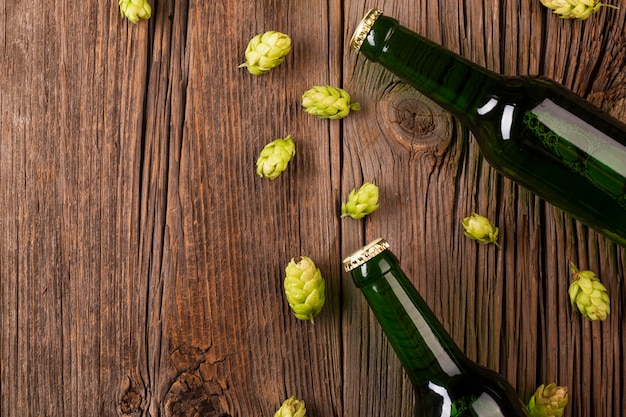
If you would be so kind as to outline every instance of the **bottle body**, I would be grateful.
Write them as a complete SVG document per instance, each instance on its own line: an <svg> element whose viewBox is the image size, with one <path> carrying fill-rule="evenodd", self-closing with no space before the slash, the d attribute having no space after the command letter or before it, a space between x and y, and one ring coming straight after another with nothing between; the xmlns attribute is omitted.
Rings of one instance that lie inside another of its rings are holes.
<svg viewBox="0 0 626 417"><path fill-rule="evenodd" d="M486 160L499 172L626 248L626 126L595 108L587 102L554 81L539 77L504 77L479 66L399 25L396 20L383 16L378 13L365 27L366 33L358 47L360 53L370 60L378 62L453 115L473 133Z"/></svg>
<svg viewBox="0 0 626 417"><path fill-rule="evenodd" d="M463 416L484 417L527 417L526 408L511 385L500 375L473 362L459 349L399 267L397 259L388 249L385 240L378 239L344 260L345 270L350 270L354 281L364 295L415 388L417 403L417 416L459 417Z"/></svg>

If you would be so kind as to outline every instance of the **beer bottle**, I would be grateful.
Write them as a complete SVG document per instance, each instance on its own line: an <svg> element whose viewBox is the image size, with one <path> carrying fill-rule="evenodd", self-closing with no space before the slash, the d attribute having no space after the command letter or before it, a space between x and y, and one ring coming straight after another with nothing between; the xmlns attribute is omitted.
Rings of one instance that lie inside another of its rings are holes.
<svg viewBox="0 0 626 417"><path fill-rule="evenodd" d="M527 411L513 387L499 374L475 363L464 354L449 335L400 268L398 260L388 248L388 243L383 239L376 239L343 260L344 269L351 273L354 283L363 293L415 389L417 402L416 416L423 417L528 417Z"/></svg>
<svg viewBox="0 0 626 417"><path fill-rule="evenodd" d="M543 77L519 77L503 76L475 64L400 25L397 20L383 15L380 10L372 9L358 26L351 40L351 47L369 60L377 62L449 112L472 132L484 157L490 165L504 175L622 246L626 247L626 126L556 82Z"/></svg>

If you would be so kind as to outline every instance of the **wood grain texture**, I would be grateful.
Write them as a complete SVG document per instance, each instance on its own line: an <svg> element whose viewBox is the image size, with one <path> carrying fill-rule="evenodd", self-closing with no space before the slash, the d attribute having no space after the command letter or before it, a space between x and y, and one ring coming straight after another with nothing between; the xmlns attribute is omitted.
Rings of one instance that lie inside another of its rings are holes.
<svg viewBox="0 0 626 417"><path fill-rule="evenodd" d="M415 408L412 388L364 300L340 266L342 258L376 236L386 237L411 279L454 338L471 358L506 375L526 401L539 383L554 381L571 389L567 417L624 415L626 392L623 305L625 251L494 172L481 157L474 140L457 121L380 67L350 52L347 45L356 24L370 7L380 7L406 26L488 68L508 74L542 74L555 79L626 122L626 8L603 10L585 22L563 21L551 15L537 0L441 2L435 0L367 2L154 0L151 20L132 25L120 17L117 2L34 2L0 0L0 416L269 416L291 394L306 400L309 416L412 416ZM295 320L283 296L282 282L285 264L303 254L315 260L327 282L327 303L314 325ZM612 294L612 316L604 323L590 323L571 311L567 295L569 261L596 271ZM268 29L290 33L294 47L282 65L267 75L255 78L239 66L249 38ZM300 110L300 95L320 83L345 87L363 108L342 121L321 121ZM285 173L273 182L256 176L253 168L260 149L271 140L290 134L298 151ZM381 208L363 221L339 218L341 200L364 181L376 182L381 188ZM489 217L500 226L501 248L480 246L462 236L460 220L474 210Z"/></svg>
<svg viewBox="0 0 626 417"><path fill-rule="evenodd" d="M403 84L380 67L354 55L345 59L346 89L362 92L361 101L377 104L365 108L359 116L345 121L344 149L346 173L342 179L345 188L366 179L380 184L385 204L365 222L367 227L344 233L343 251L381 235L387 237L408 274L460 346L476 361L504 374L526 400L540 383L554 381L569 388L572 402L565 415L622 415L625 406L622 362L624 325L619 312L623 293L624 251L493 171L481 158L474 140L456 123L433 113L424 113L418 92L405 95ZM617 13L602 13L585 22L562 21L546 13L539 2L443 3L425 1L415 8L413 4L397 2L382 5L383 10L406 26L492 70L512 75L543 74L554 78L624 121L621 94L623 83L613 70L624 65L623 58L606 66L608 46L612 60L624 38ZM594 270L606 280L612 295L613 317L603 324L591 323L571 312L567 295L569 261ZM412 415L413 401L408 381L396 365L383 368L377 389L389 415ZM359 357L360 369L380 369L380 359L393 356L388 346L379 341L380 335L370 316L368 324L352 331L349 343L368 347ZM477 246L462 236L461 219L474 211L495 220L500 228L502 249ZM372 386L371 375L359 375L359 387L346 386L345 408L362 410L360 415L380 415L381 409L367 407L357 399L362 386ZM415 133L427 129L435 120L438 127L428 138L438 137L441 130L449 132L449 140L437 140L430 144L415 140ZM347 324L368 313L367 305L355 300L357 308L347 310ZM351 4L347 16L360 16L378 4ZM359 300L359 293L346 284L345 290ZM394 401L389 399L390 392L403 393ZM406 119L411 119L415 129L407 129ZM413 109L397 104L413 101ZM376 339L376 349L369 348L372 338Z"/></svg>

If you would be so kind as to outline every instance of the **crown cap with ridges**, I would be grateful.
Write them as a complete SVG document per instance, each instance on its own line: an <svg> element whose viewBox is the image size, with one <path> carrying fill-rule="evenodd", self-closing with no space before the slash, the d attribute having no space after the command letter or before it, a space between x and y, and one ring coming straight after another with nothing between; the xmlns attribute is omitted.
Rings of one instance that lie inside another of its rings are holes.
<svg viewBox="0 0 626 417"><path fill-rule="evenodd" d="M378 9L374 8L369 11L361 21L357 27L352 37L350 42L350 46L354 51L358 53L363 42L369 31L375 22L382 13L382 11Z"/></svg>
<svg viewBox="0 0 626 417"><path fill-rule="evenodd" d="M364 246L347 257L343 260L343 264L345 272L349 272L363 264L389 248L388 242L382 238L379 238Z"/></svg>

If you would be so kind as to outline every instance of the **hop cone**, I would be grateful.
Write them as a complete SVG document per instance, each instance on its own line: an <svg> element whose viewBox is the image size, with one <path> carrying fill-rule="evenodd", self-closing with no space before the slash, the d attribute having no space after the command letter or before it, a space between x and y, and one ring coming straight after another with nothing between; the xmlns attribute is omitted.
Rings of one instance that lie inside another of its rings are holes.
<svg viewBox="0 0 626 417"><path fill-rule="evenodd" d="M347 202L343 203L341 208L342 212L341 217L351 217L354 219L360 219L374 212L379 206L378 202L379 196L379 188L375 185L366 181L358 190L354 189L350 192Z"/></svg>
<svg viewBox="0 0 626 417"><path fill-rule="evenodd" d="M259 176L271 179L277 178L286 168L290 160L295 154L295 142L288 136L283 139L277 139L267 144L262 150L257 160L256 168L256 172Z"/></svg>
<svg viewBox="0 0 626 417"><path fill-rule="evenodd" d="M579 271L575 265L571 264L570 270L573 280L570 285L568 291L572 306L576 308L581 314L590 320L597 320L602 321L606 319L610 313L610 300L606 288L599 280L594 272L587 270Z"/></svg>
<svg viewBox="0 0 626 417"><path fill-rule="evenodd" d="M618 9L616 7L611 5L603 4L598 0L541 0L542 4L548 8L553 10L553 13L558 15L562 18L567 19L574 19L585 20L592 14L597 12L602 6L605 6Z"/></svg>
<svg viewBox="0 0 626 417"><path fill-rule="evenodd" d="M325 301L325 282L321 275L320 271L311 259L303 255L298 263L292 259L285 269L284 289L287 300L296 317L301 320L309 320L313 323L313 319L321 310Z"/></svg>
<svg viewBox="0 0 626 417"><path fill-rule="evenodd" d="M530 417L561 417L568 402L568 395L567 388L552 383L546 386L545 384L540 385L532 397L531 397L527 407L529 411Z"/></svg>
<svg viewBox="0 0 626 417"><path fill-rule="evenodd" d="M306 417L306 410L304 401L299 400L293 396L292 397L284 401L280 408L275 413L274 417Z"/></svg>
<svg viewBox="0 0 626 417"><path fill-rule="evenodd" d="M131 22L135 24L141 19L149 19L151 15L152 9L147 0L120 0L119 2L120 12L122 16L127 18Z"/></svg>
<svg viewBox="0 0 626 417"><path fill-rule="evenodd" d="M256 75L265 74L283 62L283 57L289 53L291 48L291 38L287 35L283 33L274 31L269 31L257 35L251 39L246 49L245 54L246 62L240 65L239 68L246 67L251 74Z"/></svg>
<svg viewBox="0 0 626 417"><path fill-rule="evenodd" d="M302 105L307 113L317 116L323 119L341 119L347 116L351 110L357 111L361 109L359 103L350 103L350 95L345 90L328 85L326 86L315 86L305 92L302 97Z"/></svg>
<svg viewBox="0 0 626 417"><path fill-rule="evenodd" d="M464 235L469 238L477 241L482 244L494 243L495 245L499 247L497 242L499 230L490 220L483 216L473 213L472 212L471 216L464 218L462 222L464 229Z"/></svg>

